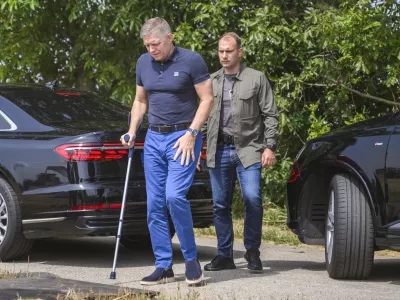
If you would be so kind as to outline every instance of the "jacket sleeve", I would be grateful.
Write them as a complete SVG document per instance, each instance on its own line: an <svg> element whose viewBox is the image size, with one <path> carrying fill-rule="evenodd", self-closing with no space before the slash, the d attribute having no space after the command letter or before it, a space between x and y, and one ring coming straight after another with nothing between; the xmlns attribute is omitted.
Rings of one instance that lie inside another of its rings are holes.
<svg viewBox="0 0 400 300"><path fill-rule="evenodd" d="M200 130L202 134L202 143L205 144L207 143L207 130L208 120L207 118L206 122L205 122Z"/></svg>
<svg viewBox="0 0 400 300"><path fill-rule="evenodd" d="M279 119L279 114L273 94L272 88L269 82L263 73L261 76L260 88L258 98L262 117L264 125L264 136L263 149L265 149L267 145L276 145L276 141L278 134Z"/></svg>

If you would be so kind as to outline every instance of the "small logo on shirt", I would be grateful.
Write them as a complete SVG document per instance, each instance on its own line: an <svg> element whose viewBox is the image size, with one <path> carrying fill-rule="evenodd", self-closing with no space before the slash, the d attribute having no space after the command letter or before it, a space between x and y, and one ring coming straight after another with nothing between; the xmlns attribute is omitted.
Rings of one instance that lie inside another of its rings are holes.
<svg viewBox="0 0 400 300"><path fill-rule="evenodd" d="M174 77L178 77L179 76L179 72L174 72Z"/></svg>

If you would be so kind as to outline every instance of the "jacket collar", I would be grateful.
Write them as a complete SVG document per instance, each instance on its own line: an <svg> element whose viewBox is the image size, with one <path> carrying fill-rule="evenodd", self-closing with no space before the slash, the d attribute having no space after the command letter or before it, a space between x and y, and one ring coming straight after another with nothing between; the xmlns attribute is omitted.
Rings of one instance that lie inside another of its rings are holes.
<svg viewBox="0 0 400 300"><path fill-rule="evenodd" d="M243 78L243 74L242 76L243 70L247 67L243 64L241 64L240 67L239 71L236 76L235 78L238 80L242 80ZM215 76L215 78L219 80L219 79L223 77L224 73L224 68L222 68L218 70Z"/></svg>

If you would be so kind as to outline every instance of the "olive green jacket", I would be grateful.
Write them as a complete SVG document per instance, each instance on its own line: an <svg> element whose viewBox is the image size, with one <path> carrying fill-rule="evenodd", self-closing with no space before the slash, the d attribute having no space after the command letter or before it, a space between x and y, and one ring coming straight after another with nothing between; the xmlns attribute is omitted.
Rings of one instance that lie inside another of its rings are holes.
<svg viewBox="0 0 400 300"><path fill-rule="evenodd" d="M231 98L234 143L239 159L245 168L255 163L261 162L261 155L267 145L275 145L278 132L278 110L273 96L273 92L269 82L263 73L242 65L233 85L233 91ZM223 68L211 75L214 98L214 104L206 125L207 153L207 166L211 168L215 168L215 159L220 119L220 113L223 94L224 73Z"/></svg>

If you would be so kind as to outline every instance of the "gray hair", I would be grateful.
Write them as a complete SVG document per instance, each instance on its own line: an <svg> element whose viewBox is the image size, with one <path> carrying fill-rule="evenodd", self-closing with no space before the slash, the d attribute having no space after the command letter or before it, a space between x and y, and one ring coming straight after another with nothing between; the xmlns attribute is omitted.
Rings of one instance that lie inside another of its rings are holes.
<svg viewBox="0 0 400 300"><path fill-rule="evenodd" d="M141 38L152 35L156 35L160 37L167 36L170 32L171 34L171 29L167 21L161 18L157 17L156 18L152 18L146 21L143 25L140 31L140 36Z"/></svg>

